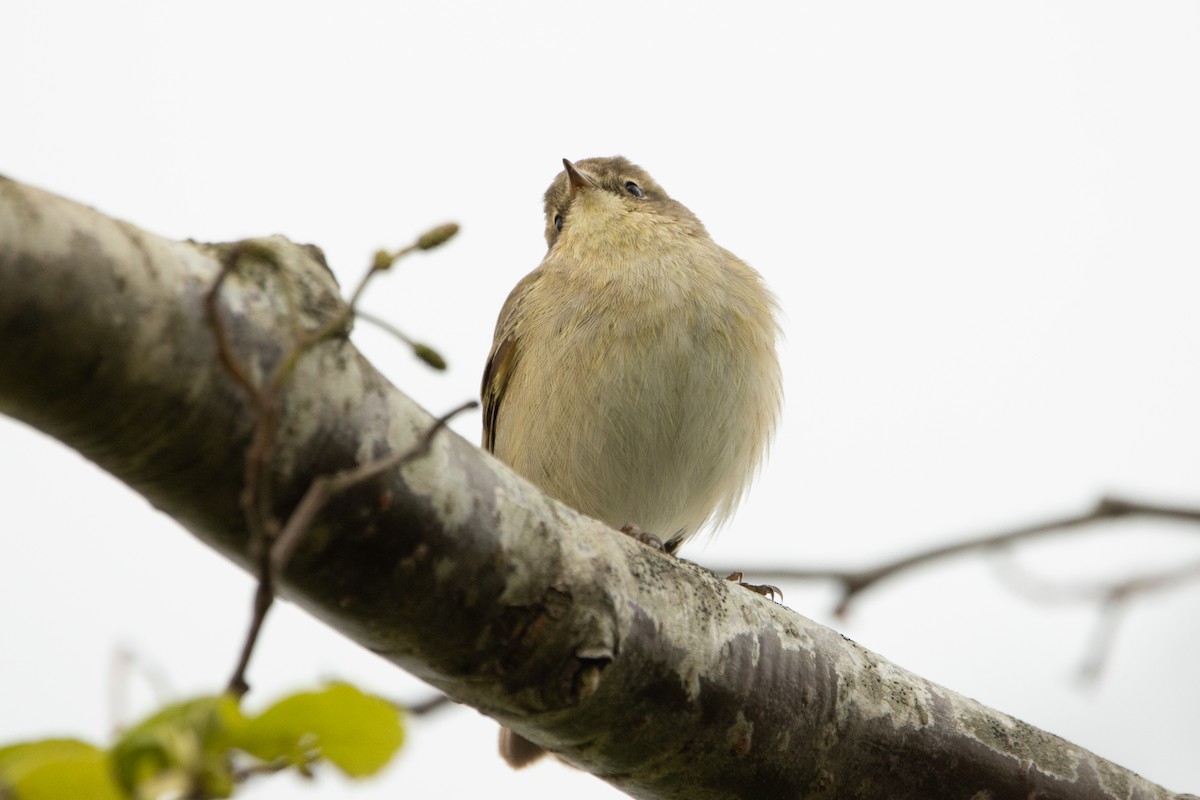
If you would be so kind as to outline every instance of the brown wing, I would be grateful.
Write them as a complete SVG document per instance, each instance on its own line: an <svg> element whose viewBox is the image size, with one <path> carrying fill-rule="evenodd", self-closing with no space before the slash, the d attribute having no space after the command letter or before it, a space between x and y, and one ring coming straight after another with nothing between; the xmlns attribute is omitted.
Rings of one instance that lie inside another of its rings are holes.
<svg viewBox="0 0 1200 800"><path fill-rule="evenodd" d="M485 368L481 392L483 408L483 447L489 452L494 452L497 418L504 392L516 359L516 341L512 338L505 338L495 345Z"/></svg>
<svg viewBox="0 0 1200 800"><path fill-rule="evenodd" d="M516 331L522 300L540 276L540 271L535 270L521 280L509 295L500 313L495 332L493 346L484 371L481 389L481 396L483 407L483 448L494 453L497 427L501 405L508 383L519 361L518 337Z"/></svg>

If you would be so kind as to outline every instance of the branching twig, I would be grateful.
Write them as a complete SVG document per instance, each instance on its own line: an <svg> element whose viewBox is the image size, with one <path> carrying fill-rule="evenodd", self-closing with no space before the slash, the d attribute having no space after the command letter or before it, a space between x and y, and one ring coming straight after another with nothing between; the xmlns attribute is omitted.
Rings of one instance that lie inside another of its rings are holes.
<svg viewBox="0 0 1200 800"><path fill-rule="evenodd" d="M1165 506L1107 497L1101 499L1093 509L1087 512L932 548L872 567L858 570L832 569L810 569L794 570L774 568L743 570L759 579L786 581L791 580L826 580L840 584L842 591L834 612L839 616L844 616L853 600L866 590L885 580L916 567L947 558L973 552L990 550L1046 535L1068 531L1102 521L1134 516L1140 516L1200 523L1200 509ZM725 572L715 568L713 572Z"/></svg>
<svg viewBox="0 0 1200 800"><path fill-rule="evenodd" d="M222 366L246 392L256 412L254 432L246 452L244 485L240 500L250 538L257 579L251 622L227 690L240 697L249 689L244 677L259 633L275 597L274 581L302 536L331 497L383 471L427 452L433 437L453 415L476 404L465 404L436 422L417 445L406 452L314 481L285 523L275 516L269 471L275 451L281 420L283 390L301 357L321 343L345 331L356 312L358 302L371 278L412 252L435 248L456 234L458 225L448 224L429 231L412 244L393 253L380 251L348 300L331 318L314 330L304 330L298 323L298 308L289 286L285 287L290 318L296 323L292 345L267 379L258 384L236 353L218 307L219 293L227 277L245 257L253 256L276 268L284 281L287 277L269 247L257 242L236 243L225 255L218 275L204 302Z"/></svg>
<svg viewBox="0 0 1200 800"><path fill-rule="evenodd" d="M1107 497L1101 499L1091 511L923 550L870 568L855 570L827 569L788 570L784 569L746 570L759 578L782 580L828 580L841 585L841 595L835 607L835 615L844 617L853 601L866 590L914 568L944 559L974 552L995 550L1038 537L1071 531L1103 521L1135 516L1200 523L1200 509L1167 506ZM1102 670L1118 628L1120 615L1134 596L1166 589L1188 581L1200 579L1200 561L1178 568L1113 582L1068 586L1038 580L1007 565L1002 575L1018 591L1044 602L1097 602L1100 607L1099 621L1080 671L1081 681L1094 681Z"/></svg>
<svg viewBox="0 0 1200 800"><path fill-rule="evenodd" d="M279 268L274 255L268 248L252 243L243 242L234 245L221 260L221 269L205 299L206 314L213 332L221 365L245 391L255 409L256 421L254 433L245 455L245 480L240 500L248 528L256 545L270 538L271 510L270 487L264 479L265 468L271 457L278 428L277 400L259 388L247 367L234 350L227 328L218 309L219 294L225 281L244 256L254 256L273 266Z"/></svg>
<svg viewBox="0 0 1200 800"><path fill-rule="evenodd" d="M1001 565L1000 576L1013 590L1041 603L1081 603L1090 602L1098 604L1098 619L1079 671L1080 683L1091 683L1098 679L1108 658L1125 610L1134 598L1155 592L1168 590L1182 584L1200 579L1200 559L1178 567L1117 580L1069 584L1047 581L1007 563Z"/></svg>
<svg viewBox="0 0 1200 800"><path fill-rule="evenodd" d="M398 467L426 454L436 434L442 430L453 417L467 410L478 407L478 402L473 400L464 403L438 418L417 443L407 450L333 474L319 477L311 483L284 526L272 549L271 568L273 575L281 574L303 536L308 531L318 514L334 496L366 481L385 471Z"/></svg>
<svg viewBox="0 0 1200 800"><path fill-rule="evenodd" d="M269 389L263 389L253 380L247 367L234 351L227 328L218 308L219 293L226 279L245 256L254 256L279 269L274 255L268 248L252 243L238 243L222 258L221 269L205 300L205 307L217 346L218 357L223 367L246 392L256 412L256 422L251 441L246 450L244 480L240 503L250 536L258 580L249 630L236 666L228 685L228 691L241 697L248 689L244 676L254 644L274 597L267 555L280 526L272 511L271 487L265 472L273 456L279 425L279 393L276 380L268 381Z"/></svg>

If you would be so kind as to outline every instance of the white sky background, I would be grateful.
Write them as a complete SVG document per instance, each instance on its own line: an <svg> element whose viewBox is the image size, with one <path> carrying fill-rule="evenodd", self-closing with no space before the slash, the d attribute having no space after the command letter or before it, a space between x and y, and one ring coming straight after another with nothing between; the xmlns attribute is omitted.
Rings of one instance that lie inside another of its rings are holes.
<svg viewBox="0 0 1200 800"><path fill-rule="evenodd" d="M376 247L402 245L431 225L456 219L463 233L443 250L412 259L372 287L364 305L440 348L452 371L433 376L393 341L362 324L355 339L400 387L437 414L475 395L495 316L508 291L543 255L541 196L562 159L621 153L640 163L705 222L716 240L758 267L786 310L786 416L769 464L729 531L684 555L708 564L863 565L929 545L1082 509L1106 490L1183 504L1200 499L1200 234L1200 7L1195 2L797 3L789 9L738 1L710 14L689 3L503 4L108 3L7 0L0 7L0 173L79 200L166 237L223 240L276 233L321 245L345 286L359 275ZM222 687L243 635L252 587L248 578L75 453L11 420L0 419L0 742L61 733L104 738L114 718L106 689L114 650L123 645L158 667L180 695ZM1096 623L1094 606L1035 606L1004 589L991 562L972 558L914 574L868 595L839 630L907 668L1090 748L1177 791L1200 791L1198 587L1147 597L1128 612L1101 683L1083 691L1073 681ZM383 779L351 789L331 775L299 788L289 778L259 781L244 798L619 797L596 778L548 763L514 775L494 756L495 725L466 708L411 723L409 747ZM424 699L422 685L286 605L273 612L251 670L251 705L325 677L345 677L400 699ZM1196 531L1159 524L1125 524L1093 538L1063 538L1021 551L1019 561L1039 574L1082 580L1183 563L1200 555ZM832 594L822 587L787 586L787 605L828 624ZM477 442L478 414L453 426ZM150 692L137 687L133 712L145 709Z"/></svg>

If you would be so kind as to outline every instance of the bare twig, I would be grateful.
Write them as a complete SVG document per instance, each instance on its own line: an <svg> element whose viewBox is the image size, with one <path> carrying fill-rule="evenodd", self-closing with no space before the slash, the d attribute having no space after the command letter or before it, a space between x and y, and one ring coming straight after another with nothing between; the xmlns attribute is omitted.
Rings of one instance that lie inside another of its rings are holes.
<svg viewBox="0 0 1200 800"><path fill-rule="evenodd" d="M401 706L405 712L412 716L424 716L434 712L454 705L454 701L449 696L442 694L430 698L419 703L404 705Z"/></svg>
<svg viewBox="0 0 1200 800"><path fill-rule="evenodd" d="M832 581L840 585L841 595L833 612L843 618L853 601L866 590L917 567L952 557L983 551L993 551L1035 538L1077 530L1100 522L1135 516L1200 523L1200 509L1168 506L1105 496L1089 511L924 550L868 568L856 570L832 569L789 570L783 569L748 570L758 579ZM1088 683L1098 679L1107 660L1125 608L1133 598L1154 591L1161 591L1200 578L1200 561L1177 568L1116 581L1071 585L1034 578L1007 562L1000 562L1001 576L1016 590L1041 602L1096 602L1099 607L1098 622L1080 669L1080 682Z"/></svg>
<svg viewBox="0 0 1200 800"><path fill-rule="evenodd" d="M227 690L240 697L249 689L244 676L265 618L275 599L274 579L319 511L333 495L403 462L427 452L433 437L453 415L475 404L466 404L435 423L420 443L409 451L315 481L284 524L274 513L269 470L274 456L280 426L283 390L301 357L321 343L346 331L356 311L357 304L371 278L412 252L435 248L456 234L458 225L447 224L429 231L412 244L393 253L379 252L348 300L330 319L312 331L302 329L298 321L298 306L287 277L268 246L255 242L237 243L223 257L220 271L204 302L222 366L246 392L256 412L254 431L246 452L244 485L240 500L250 538L257 579L252 618ZM236 353L218 307L219 293L228 276L244 258L251 255L274 267L286 284L286 298L294 329L292 345L270 375L259 385Z"/></svg>
<svg viewBox="0 0 1200 800"><path fill-rule="evenodd" d="M431 367L438 370L446 370L447 364L439 353L427 344L415 341L385 319L359 309L356 313L356 318L366 321L378 327L399 340L410 348L417 357Z"/></svg>
<svg viewBox="0 0 1200 800"><path fill-rule="evenodd" d="M247 525L256 546L272 534L268 529L272 522L270 487L265 478L265 469L271 458L278 429L278 415L277 398L273 398L259 387L252 377L249 370L236 353L218 306L219 294L224 282L244 256L253 256L277 267L274 255L268 248L243 242L233 245L221 260L221 269L205 299L206 314L213 332L221 365L245 391L255 409L256 421L254 433L245 455L245 481L240 500Z"/></svg>
<svg viewBox="0 0 1200 800"><path fill-rule="evenodd" d="M1193 561L1178 567L1110 581L1093 581L1069 583L1061 581L1052 581L1032 574L1012 564L1004 564L997 574L1014 590L1037 602L1051 604L1122 601L1131 597L1170 589L1180 584L1200 578L1200 561Z"/></svg>
<svg viewBox="0 0 1200 800"><path fill-rule="evenodd" d="M916 567L951 557L979 551L992 550L1038 537L1065 532L1103 521L1136 516L1200 523L1200 509L1169 506L1131 501L1113 497L1104 497L1090 511L932 548L869 568L856 570L836 569L744 569L756 579L780 580L826 580L840 584L842 591L834 612L839 616L844 616L852 602L864 591L884 581ZM713 572L725 572L715 568Z"/></svg>
<svg viewBox="0 0 1200 800"><path fill-rule="evenodd" d="M288 360L288 371L303 351L345 329L351 318L357 314L357 305L370 280L379 273L389 270L398 261L415 252L436 248L450 239L458 232L458 224L448 223L430 230L424 234L415 242L392 253L385 251L378 251L375 255L372 265L360 280L347 302L338 313L317 330L302 337L298 342L300 352L293 358Z"/></svg>
<svg viewBox="0 0 1200 800"><path fill-rule="evenodd" d="M256 776L277 774L282 771L296 767L299 774L306 778L313 778L311 767L317 759L313 756L306 756L305 762L297 765L284 758L279 758L268 762L251 764L239 767L233 771L232 777L235 784L240 784Z"/></svg>
<svg viewBox="0 0 1200 800"><path fill-rule="evenodd" d="M256 643L263 624L273 602L274 594L269 568L263 569L261 564L270 560L259 558L259 569L257 574L258 580L254 597L251 621L236 665L227 686L227 692L239 697L244 696L249 689L245 676ZM261 548L268 553L268 548Z"/></svg>
<svg viewBox="0 0 1200 800"><path fill-rule="evenodd" d="M1111 653L1113 644L1127 605L1126 598L1119 599L1113 598L1103 603L1100 608L1096 625L1092 633L1092 637L1078 671L1078 680L1081 685L1090 685L1095 683L1100 677Z"/></svg>
<svg viewBox="0 0 1200 800"><path fill-rule="evenodd" d="M1098 619L1079 670L1080 683L1091 684L1099 678L1110 654L1125 611L1133 599L1147 594L1168 590L1200 578L1200 559L1177 567L1118 580L1068 584L1058 581L1049 581L1031 574L1010 563L1001 563L998 574L1015 591L1041 603L1096 603L1098 607Z"/></svg>
<svg viewBox="0 0 1200 800"><path fill-rule="evenodd" d="M438 418L417 443L407 450L336 473L318 477L310 485L285 524L272 550L271 567L274 576L281 574L303 536L310 528L319 513L333 497L386 471L400 466L425 455L428 451L435 436L457 415L467 410L478 407L478 402L473 400L464 403Z"/></svg>
<svg viewBox="0 0 1200 800"><path fill-rule="evenodd" d="M263 389L251 377L248 369L234 351L228 332L218 307L219 293L226 279L245 255L254 255L278 267L269 249L259 246L251 248L244 242L233 246L223 259L220 272L206 297L205 307L217 346L219 360L224 368L246 392L256 412L256 422L250 445L246 449L244 479L240 502L250 535L251 547L257 567L257 583L250 626L227 690L240 697L249 689L244 676L262 624L274 598L268 554L280 525L272 510L271 487L266 472L273 456L279 427L279 394L277 381L268 381L268 389Z"/></svg>

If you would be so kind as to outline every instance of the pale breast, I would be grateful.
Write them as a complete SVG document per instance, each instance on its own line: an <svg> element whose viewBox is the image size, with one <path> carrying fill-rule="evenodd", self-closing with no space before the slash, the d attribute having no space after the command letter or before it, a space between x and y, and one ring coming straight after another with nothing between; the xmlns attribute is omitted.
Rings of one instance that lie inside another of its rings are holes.
<svg viewBox="0 0 1200 800"><path fill-rule="evenodd" d="M712 514L722 517L732 510L759 462L777 414L779 387L772 300L755 273L739 261L731 266L705 251L697 263L663 265L659 271L638 270L644 279L635 282L611 268L562 270L545 275L523 304L516 326L522 353L506 391L505 407L521 409L519 415L505 412L496 430L496 455L558 499L617 528L631 522L665 540L681 532L693 535ZM570 298L569 302L549 304L548 297Z"/></svg>

